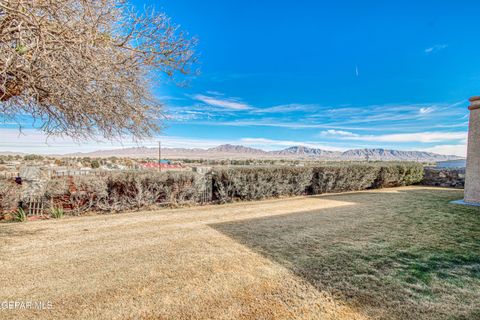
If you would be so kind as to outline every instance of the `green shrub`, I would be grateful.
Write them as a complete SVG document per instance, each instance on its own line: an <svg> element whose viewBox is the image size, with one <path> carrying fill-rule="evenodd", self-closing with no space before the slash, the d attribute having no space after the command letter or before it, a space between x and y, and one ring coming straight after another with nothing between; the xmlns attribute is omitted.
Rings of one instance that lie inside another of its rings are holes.
<svg viewBox="0 0 480 320"><path fill-rule="evenodd" d="M63 218L64 214L64 209L62 208L52 208L50 212L50 214L51 218L55 219L59 219Z"/></svg>
<svg viewBox="0 0 480 320"><path fill-rule="evenodd" d="M213 191L214 199L221 202L227 202L234 199L249 200L254 200L280 196L295 195L304 195L311 182L312 176L312 169L308 167L293 167L279 166L277 167L243 167L219 168L214 171L213 178Z"/></svg>
<svg viewBox="0 0 480 320"><path fill-rule="evenodd" d="M18 222L25 222L27 219L27 215L24 209L23 208L19 208L12 214L13 220L13 221Z"/></svg>
<svg viewBox="0 0 480 320"><path fill-rule="evenodd" d="M393 187L410 185L421 182L423 178L424 169L420 164L404 163L393 163L395 164L381 166L380 172L374 187L377 188Z"/></svg>
<svg viewBox="0 0 480 320"><path fill-rule="evenodd" d="M319 167L314 167L312 172L314 172L310 187L310 194L319 194L333 192L340 192L364 190L372 187L378 176L380 169L378 166L365 164L350 164L348 165L326 165Z"/></svg>
<svg viewBox="0 0 480 320"><path fill-rule="evenodd" d="M319 194L333 192L355 191L376 188L391 187L409 185L420 182L423 176L423 168L421 164L413 163L327 163L317 166L295 167L280 166L258 167L233 167L216 169L213 176L214 199L220 202L228 202L234 199L247 200L254 200L279 196L287 196L307 194Z"/></svg>

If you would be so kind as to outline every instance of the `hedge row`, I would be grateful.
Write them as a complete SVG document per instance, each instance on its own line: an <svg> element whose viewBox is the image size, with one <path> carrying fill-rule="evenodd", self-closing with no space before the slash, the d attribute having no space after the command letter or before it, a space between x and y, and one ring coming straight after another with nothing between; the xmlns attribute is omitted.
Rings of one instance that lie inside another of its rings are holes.
<svg viewBox="0 0 480 320"><path fill-rule="evenodd" d="M255 200L273 197L363 190L368 189L409 185L418 183L423 179L423 165L412 163L393 163L351 164L335 163L318 166L294 167L280 166L258 167L216 167L211 174L206 176L191 172L130 172L114 173L99 177L88 176L54 179L46 184L42 193L51 205L56 207L60 206L77 213L91 210L108 212L138 209L165 203L198 203L204 201L206 195L211 195L208 200L222 203L238 200ZM16 202L20 194L15 194L15 185L0 180L0 205L0 211L5 211Z"/></svg>
<svg viewBox="0 0 480 320"><path fill-rule="evenodd" d="M294 167L245 167L223 168L215 170L213 178L214 201L227 202L235 199L246 200L255 200L272 197L311 194L320 194L324 193L354 191L377 188L403 186L418 183L423 179L423 165L415 163L404 163L340 164L327 164L320 166Z"/></svg>
<svg viewBox="0 0 480 320"><path fill-rule="evenodd" d="M74 177L69 181L65 179L53 180L47 185L45 195L51 202L60 204L76 212L80 212L92 210L97 211L121 211L144 208L164 203L174 204L179 203L198 203L206 186L204 177L192 172L168 172L164 173L150 172L124 172L122 173L113 173L105 176L97 177L86 176Z"/></svg>

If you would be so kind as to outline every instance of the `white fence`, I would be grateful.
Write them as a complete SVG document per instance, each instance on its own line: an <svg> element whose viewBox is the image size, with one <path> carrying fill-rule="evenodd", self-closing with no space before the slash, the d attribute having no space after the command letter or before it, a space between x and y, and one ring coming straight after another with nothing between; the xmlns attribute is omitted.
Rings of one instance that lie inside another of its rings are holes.
<svg viewBox="0 0 480 320"><path fill-rule="evenodd" d="M18 176L20 172L2 171L0 173L0 178L8 179L12 179Z"/></svg>

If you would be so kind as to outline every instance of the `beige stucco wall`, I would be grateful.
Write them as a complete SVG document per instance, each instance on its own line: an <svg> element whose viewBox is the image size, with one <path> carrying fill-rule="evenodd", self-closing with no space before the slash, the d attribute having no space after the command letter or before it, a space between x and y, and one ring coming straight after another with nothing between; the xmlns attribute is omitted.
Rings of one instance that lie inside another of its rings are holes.
<svg viewBox="0 0 480 320"><path fill-rule="evenodd" d="M470 113L468 141L467 163L465 189L465 202L476 203L480 203L480 97L475 97L470 99L471 103L470 109Z"/></svg>

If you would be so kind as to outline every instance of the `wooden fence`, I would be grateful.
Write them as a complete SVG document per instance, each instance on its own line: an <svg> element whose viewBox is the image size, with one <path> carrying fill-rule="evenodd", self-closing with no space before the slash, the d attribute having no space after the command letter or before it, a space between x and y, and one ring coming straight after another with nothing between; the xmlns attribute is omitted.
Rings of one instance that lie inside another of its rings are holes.
<svg viewBox="0 0 480 320"><path fill-rule="evenodd" d="M29 197L26 203L27 209L27 214L30 216L42 216L45 212L47 205L46 207L46 202L44 198L42 197Z"/></svg>

